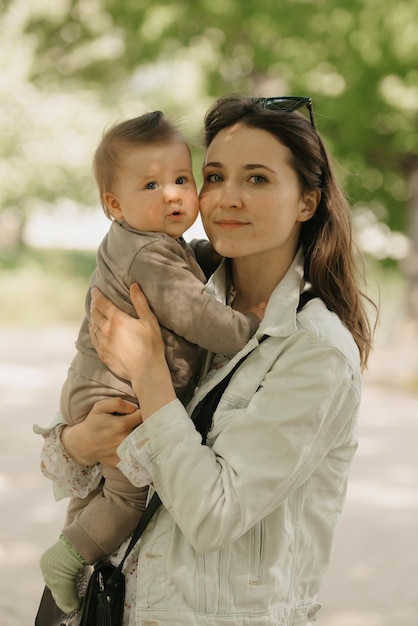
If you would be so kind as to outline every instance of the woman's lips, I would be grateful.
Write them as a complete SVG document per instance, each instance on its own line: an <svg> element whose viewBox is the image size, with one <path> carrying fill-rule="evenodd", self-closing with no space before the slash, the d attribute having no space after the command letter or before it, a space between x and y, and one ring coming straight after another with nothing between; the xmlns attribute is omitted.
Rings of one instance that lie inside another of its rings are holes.
<svg viewBox="0 0 418 626"><path fill-rule="evenodd" d="M217 220L216 223L219 228L223 230L235 230L247 225L247 223L245 222L234 220Z"/></svg>

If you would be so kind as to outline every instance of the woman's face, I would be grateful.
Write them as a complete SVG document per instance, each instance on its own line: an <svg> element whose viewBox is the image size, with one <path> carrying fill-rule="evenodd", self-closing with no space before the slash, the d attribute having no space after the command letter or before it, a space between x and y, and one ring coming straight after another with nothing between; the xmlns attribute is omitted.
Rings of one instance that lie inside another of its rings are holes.
<svg viewBox="0 0 418 626"><path fill-rule="evenodd" d="M295 172L289 164L291 152L267 131L236 124L219 132L207 149L203 169L203 184L200 194L200 207L202 220L205 230L215 249L220 255L236 259L252 255L252 261L260 260L276 262L279 258L291 262L297 249L301 223L311 218L315 211L318 199L316 192L303 195Z"/></svg>

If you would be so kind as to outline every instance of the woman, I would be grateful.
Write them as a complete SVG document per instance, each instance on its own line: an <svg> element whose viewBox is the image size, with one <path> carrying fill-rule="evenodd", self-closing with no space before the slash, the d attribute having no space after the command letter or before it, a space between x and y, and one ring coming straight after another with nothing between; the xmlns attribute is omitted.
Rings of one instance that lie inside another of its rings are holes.
<svg viewBox="0 0 418 626"><path fill-rule="evenodd" d="M336 523L343 504L349 467L357 445L356 425L361 391L360 370L366 364L371 342L371 334L355 272L349 208L335 180L326 151L314 125L310 99L286 98L254 99L235 96L220 99L205 116L207 149L203 169L204 183L199 197L204 228L217 253L227 258L211 278L206 289L241 312L263 301L268 303L258 331L239 354L228 361L220 355L208 355L205 371L209 368L186 412L174 393L158 325L137 285L130 291L139 320L122 313L96 290L93 294L91 338L100 356L117 375L130 381L142 407L140 411L120 400L100 402L81 425L50 430L43 457L48 471L62 486L71 483L82 497L95 484L96 462L117 465L136 486L150 484L160 495L163 505L146 531L134 556L134 574L128 578L126 625L210 626L302 626L314 619L319 608L317 596L328 564ZM246 353L247 357L229 383L207 431L198 432L189 417L194 408ZM300 294L308 285L316 296L297 314ZM309 106L310 120L294 110L304 105Z"/></svg>

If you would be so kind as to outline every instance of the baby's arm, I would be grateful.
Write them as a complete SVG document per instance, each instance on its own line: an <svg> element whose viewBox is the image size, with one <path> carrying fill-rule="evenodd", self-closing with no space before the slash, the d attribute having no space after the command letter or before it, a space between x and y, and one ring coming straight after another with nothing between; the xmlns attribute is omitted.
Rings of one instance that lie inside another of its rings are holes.
<svg viewBox="0 0 418 626"><path fill-rule="evenodd" d="M167 241L165 246L151 244L142 250L131 267L130 281L139 283L161 325L181 336L190 342L196 344L209 351L226 355L234 355L246 344L258 327L263 313L262 307L244 314L234 310L227 306L205 291L202 275L195 261L174 241L171 245ZM195 263L198 279L192 271Z"/></svg>

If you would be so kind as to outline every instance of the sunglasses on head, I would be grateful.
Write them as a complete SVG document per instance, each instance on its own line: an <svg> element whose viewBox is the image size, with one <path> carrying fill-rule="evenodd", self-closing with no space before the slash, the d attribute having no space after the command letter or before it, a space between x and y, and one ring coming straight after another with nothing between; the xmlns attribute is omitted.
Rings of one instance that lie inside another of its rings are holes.
<svg viewBox="0 0 418 626"><path fill-rule="evenodd" d="M260 103L263 108L274 111L288 112L292 112L306 106L309 113L310 122L313 128L316 129L313 112L312 101L311 97L299 96L285 96L281 97L252 98L252 101Z"/></svg>

